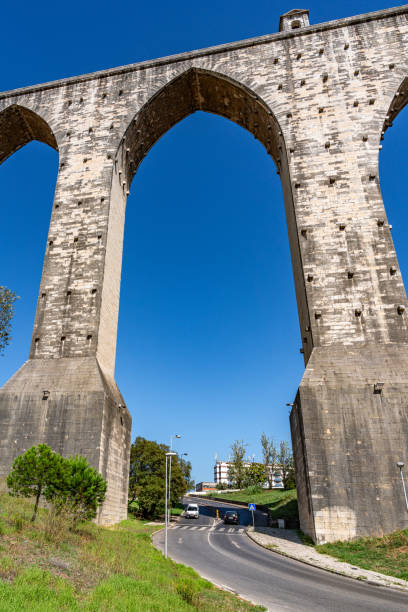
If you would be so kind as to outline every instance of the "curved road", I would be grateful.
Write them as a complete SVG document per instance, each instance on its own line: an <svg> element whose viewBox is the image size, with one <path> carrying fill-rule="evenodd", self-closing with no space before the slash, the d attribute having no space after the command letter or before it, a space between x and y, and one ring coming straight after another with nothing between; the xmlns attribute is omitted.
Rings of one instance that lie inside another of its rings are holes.
<svg viewBox="0 0 408 612"><path fill-rule="evenodd" d="M227 525L214 519L217 507L222 517L226 509L232 509L234 505L186 498L183 503L196 502L200 505L200 519L183 519L168 529L168 554L174 560L194 568L201 576L258 604L265 606L271 612L295 611L310 612L406 612L408 608L408 595L394 590L373 586L312 567L264 549L256 544L246 536L243 525L250 523L250 513L245 509L236 507L240 515L241 524L237 526ZM164 550L164 529L154 536L155 545L160 549ZM262 520L262 513L257 513L256 521Z"/></svg>

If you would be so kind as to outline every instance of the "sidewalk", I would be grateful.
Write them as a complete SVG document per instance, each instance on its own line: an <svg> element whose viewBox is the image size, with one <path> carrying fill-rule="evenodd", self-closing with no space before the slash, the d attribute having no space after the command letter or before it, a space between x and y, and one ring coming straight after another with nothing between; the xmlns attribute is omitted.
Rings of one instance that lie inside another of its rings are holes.
<svg viewBox="0 0 408 612"><path fill-rule="evenodd" d="M296 530L261 527L249 527L247 530L247 535L258 544L275 552L294 559L329 571L356 579L364 581L369 584L394 588L400 590L408 591L408 581L403 580L372 571L359 568L347 563L337 560L333 557L318 552L311 546L306 545L301 542Z"/></svg>

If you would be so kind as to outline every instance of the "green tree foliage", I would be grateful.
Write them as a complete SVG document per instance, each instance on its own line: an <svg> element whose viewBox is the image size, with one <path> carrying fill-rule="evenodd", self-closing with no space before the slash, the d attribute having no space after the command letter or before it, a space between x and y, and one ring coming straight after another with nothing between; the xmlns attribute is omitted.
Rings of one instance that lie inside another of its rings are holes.
<svg viewBox="0 0 408 612"><path fill-rule="evenodd" d="M11 342L11 337L10 333L11 329L11 320L14 315L14 303L18 298L14 292L3 286L0 286L0 355L4 354L5 347Z"/></svg>
<svg viewBox="0 0 408 612"><path fill-rule="evenodd" d="M186 460L181 457L179 460L180 467L186 481L186 490L190 491L194 489L195 487L195 481L191 479L191 471L192 467L190 462Z"/></svg>
<svg viewBox="0 0 408 612"><path fill-rule="evenodd" d="M88 464L85 458L77 456L66 459L44 444L31 448L15 459L10 473L7 478L7 485L11 495L35 498L34 512L31 520L35 521L41 496L56 509L57 514L63 511L72 520L74 527L79 522L89 520L95 517L99 505L104 501L107 486L106 482L96 470Z"/></svg>
<svg viewBox="0 0 408 612"><path fill-rule="evenodd" d="M294 465L293 456L291 448L287 442L281 440L280 444L278 456L278 463L280 464L282 471L282 477L285 490L286 489L295 488L295 484Z"/></svg>
<svg viewBox="0 0 408 612"><path fill-rule="evenodd" d="M169 446L147 440L138 436L131 447L130 460L129 495L129 506L137 501L137 513L144 518L155 518L164 512L165 502L165 453L169 451ZM171 504L176 503L187 491L190 477L191 463L179 459L179 457L173 455L172 460L171 485Z"/></svg>
<svg viewBox="0 0 408 612"><path fill-rule="evenodd" d="M272 489L273 485L273 473L276 471L278 462L278 451L272 438L268 438L264 432L261 437L261 442L264 468L265 472L268 482L269 489Z"/></svg>
<svg viewBox="0 0 408 612"><path fill-rule="evenodd" d="M236 440L230 447L232 451L232 456L229 467L228 472L228 479L232 484L234 488L243 489L245 482L245 473L246 471L244 463L244 458L246 450L247 444L242 440Z"/></svg>
<svg viewBox="0 0 408 612"><path fill-rule="evenodd" d="M246 468L245 475L244 485L246 488L251 487L262 487L267 479L264 465L260 463L252 463Z"/></svg>
<svg viewBox="0 0 408 612"><path fill-rule="evenodd" d="M90 466L85 458L80 456L75 456L64 460L64 476L59 487L55 487L52 492L52 500L58 511L63 511L72 517L74 526L81 522L87 521L96 517L98 508L105 499L107 484L101 475L91 466Z"/></svg>
<svg viewBox="0 0 408 612"><path fill-rule="evenodd" d="M31 520L34 522L37 514L39 502L42 494L48 502L54 497L55 491L61 488L64 478L64 473L63 458L52 450L45 443L31 448L14 460L11 472L7 478L7 485L11 495L35 498L34 512Z"/></svg>
<svg viewBox="0 0 408 612"><path fill-rule="evenodd" d="M228 488L228 487L227 483L222 482L218 482L216 485L216 489L219 490L227 490Z"/></svg>

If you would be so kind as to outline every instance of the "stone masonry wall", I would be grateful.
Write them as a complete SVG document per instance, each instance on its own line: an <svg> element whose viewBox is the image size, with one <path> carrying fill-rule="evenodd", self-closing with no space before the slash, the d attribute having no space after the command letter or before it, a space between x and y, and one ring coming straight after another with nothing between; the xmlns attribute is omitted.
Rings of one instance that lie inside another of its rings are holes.
<svg viewBox="0 0 408 612"><path fill-rule="evenodd" d="M347 411L354 382L342 385L342 372L355 349L369 369L372 348L394 346L403 354L408 342L406 296L380 192L377 157L384 132L408 99L407 6L308 27L307 11L296 11L297 29L292 30L293 13L282 17L280 33L0 94L0 161L34 138L59 149L60 165L30 352L30 360L15 380L17 398L20 384L30 393L45 362L51 374L59 362L91 360L100 367L100 386L106 390L106 380L113 381L126 198L139 163L162 134L196 109L218 113L244 126L262 142L281 173L297 297L302 344L307 370L300 389L299 409L304 427L304 445L298 445L298 425L293 423L297 461L306 475L303 502L314 498L320 472L311 468L312 458L319 455L326 466L328 449L323 430L310 428L317 409L316 398L307 393L310 371L325 384L326 360L319 360L323 348L339 356L334 367L336 392L338 444L343 444L351 413ZM126 451L119 451L130 435L112 425L115 411L122 403L112 382L98 412L98 464L106 468L111 483L119 473L125 474ZM41 422L43 404L36 398L29 427L20 412L8 430L9 439L20 439L23 431L34 440L39 433L34 423ZM309 529L336 537L337 514L325 511L323 520L313 501ZM343 466L339 464L337 473L329 472L322 508L340 507L332 491L344 481ZM372 398L362 392L365 400L360 409L368 420L360 423L364 427L373 420ZM349 506L342 506L344 516L360 516L358 497L352 494ZM357 488L362 476L359 455L354 448L356 462L349 478ZM2 392L5 412L0 417L8 420L12 411L6 385ZM389 512L389 500L378 505L384 526ZM401 403L396 413L404 423L406 406L396 390ZM6 470L11 454L4 448L0 461ZM83 407L66 400L82 420ZM119 506L125 502L125 479L123 475ZM77 433L72 448L82 447L82 433ZM327 407L333 400L324 393L320 402ZM388 384L393 387L394 366L390 366ZM385 426L381 433L388 440L394 435ZM374 457L376 440L366 450ZM364 371L355 385L365 385ZM399 525L397 515L389 524ZM351 538L351 530L340 531Z"/></svg>

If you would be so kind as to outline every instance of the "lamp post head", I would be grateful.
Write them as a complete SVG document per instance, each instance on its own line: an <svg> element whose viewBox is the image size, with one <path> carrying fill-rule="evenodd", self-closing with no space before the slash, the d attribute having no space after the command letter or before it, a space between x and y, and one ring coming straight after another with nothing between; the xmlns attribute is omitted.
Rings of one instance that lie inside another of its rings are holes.
<svg viewBox="0 0 408 612"><path fill-rule="evenodd" d="M286 406L293 407L295 406L295 403L286 403Z"/></svg>
<svg viewBox="0 0 408 612"><path fill-rule="evenodd" d="M176 452L170 451L171 452L166 452L165 455L168 456L176 456L177 454Z"/></svg>
<svg viewBox="0 0 408 612"><path fill-rule="evenodd" d="M404 463L402 462L397 462L397 466L398 466L401 471L404 466Z"/></svg>
<svg viewBox="0 0 408 612"><path fill-rule="evenodd" d="M177 434L174 436L179 439L181 438L181 435Z"/></svg>

